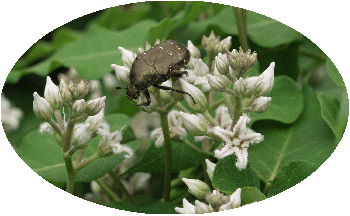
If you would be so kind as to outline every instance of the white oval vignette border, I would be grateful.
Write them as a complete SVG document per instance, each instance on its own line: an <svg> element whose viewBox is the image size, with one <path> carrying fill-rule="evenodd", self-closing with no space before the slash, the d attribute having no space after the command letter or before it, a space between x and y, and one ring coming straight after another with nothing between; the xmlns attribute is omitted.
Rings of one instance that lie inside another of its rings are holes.
<svg viewBox="0 0 350 216"><path fill-rule="evenodd" d="M338 147L327 161L313 174L301 183L277 196L256 204L233 210L213 214L229 215L233 212L238 215L249 214L278 215L282 214L289 215L301 214L326 215L348 212L348 200L344 200L350 192L348 185L348 174L341 169L347 170L350 164L347 154L350 150L348 143L349 139L349 129L347 129ZM10 70L21 55L43 36L58 27L72 20L92 12L121 4L126 4L126 1L101 1L93 2L65 0L59 2L35 1L26 1L2 2L0 7L5 9L0 15L1 25L3 30L1 34L1 63L2 67L1 76L1 89ZM8 142L2 129L0 135L2 143L0 147L2 154L0 161L2 173L1 184L1 195L5 200L0 212L10 212L14 215L33 213L37 215L68 215L76 214L83 215L125 214L125 212L96 205L73 196L53 186L33 172L17 155ZM266 15L292 27L306 36L322 49L333 61L341 73L348 89L350 85L350 78L347 72L348 60L345 52L350 50L346 25L349 20L348 9L346 1L333 1L325 4L314 1L297 0L292 2L287 2L273 0L255 1L234 1L236 6ZM216 1L222 4L232 4L232 1ZM135 213L128 213L128 215L138 215Z"/></svg>

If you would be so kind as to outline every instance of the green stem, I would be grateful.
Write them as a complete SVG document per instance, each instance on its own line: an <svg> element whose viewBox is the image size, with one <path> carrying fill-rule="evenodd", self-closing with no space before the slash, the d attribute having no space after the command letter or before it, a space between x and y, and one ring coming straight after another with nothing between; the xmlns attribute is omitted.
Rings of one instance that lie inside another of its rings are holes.
<svg viewBox="0 0 350 216"><path fill-rule="evenodd" d="M61 114L59 109L55 109L54 112L54 114L58 123L59 127L63 130L64 130L64 125Z"/></svg>
<svg viewBox="0 0 350 216"><path fill-rule="evenodd" d="M102 189L111 197L113 201L117 202L122 201L117 195L118 194L113 193L115 192L113 191L100 179L97 179L95 180Z"/></svg>
<svg viewBox="0 0 350 216"><path fill-rule="evenodd" d="M271 183L270 182L266 182L265 186L262 192L263 192L264 195L267 196L267 194L271 186Z"/></svg>
<svg viewBox="0 0 350 216"><path fill-rule="evenodd" d="M172 169L172 149L170 137L168 122L168 113L161 113L161 124L163 132L164 139L165 155L165 171L164 184L164 188L163 195L164 201L170 202L171 179Z"/></svg>
<svg viewBox="0 0 350 216"><path fill-rule="evenodd" d="M188 113L188 111L185 106L183 106L179 101L175 106L182 111L186 113Z"/></svg>
<svg viewBox="0 0 350 216"><path fill-rule="evenodd" d="M240 43L244 52L246 52L249 48L247 37L246 26L246 17L245 19L246 14L244 11L244 9L241 9L237 7L233 7L233 9L235 17L238 30L238 34Z"/></svg>
<svg viewBox="0 0 350 216"><path fill-rule="evenodd" d="M187 139L185 139L184 142L185 145L190 148L198 154L201 155L202 150L196 146Z"/></svg>
<svg viewBox="0 0 350 216"><path fill-rule="evenodd" d="M235 96L234 99L235 103L234 108L234 114L233 121L231 127L231 131L233 128L236 124L243 113L242 106L242 97L240 96Z"/></svg>
<svg viewBox="0 0 350 216"><path fill-rule="evenodd" d="M56 133L60 136L62 136L62 130L61 129L52 118L47 122L52 126L52 127Z"/></svg>
<svg viewBox="0 0 350 216"><path fill-rule="evenodd" d="M214 118L212 117L208 111L207 109L206 111L205 111L202 113L204 116L210 123L213 127L218 125L218 124Z"/></svg>
<svg viewBox="0 0 350 216"><path fill-rule="evenodd" d="M135 204L135 203L131 195L122 183L116 174L111 170L108 172L112 179L113 179L117 186L126 197L130 203L131 202L134 206Z"/></svg>
<svg viewBox="0 0 350 216"><path fill-rule="evenodd" d="M219 100L214 102L215 103L210 104L208 111L213 111L211 110L215 109L221 105L225 102L225 101L223 98Z"/></svg>
<svg viewBox="0 0 350 216"><path fill-rule="evenodd" d="M230 98L228 94L224 94L223 97L224 95L224 100L226 105L228 108L229 113L231 118L233 119L234 117L234 111Z"/></svg>
<svg viewBox="0 0 350 216"><path fill-rule="evenodd" d="M96 151L93 155L77 164L75 164L74 169L77 174L82 168L86 167L86 166L99 158L100 158L100 156Z"/></svg>
<svg viewBox="0 0 350 216"><path fill-rule="evenodd" d="M64 154L63 158L64 158L67 174L67 182L66 191L70 193L70 194L74 194L75 180L75 174L71 156L67 154Z"/></svg>

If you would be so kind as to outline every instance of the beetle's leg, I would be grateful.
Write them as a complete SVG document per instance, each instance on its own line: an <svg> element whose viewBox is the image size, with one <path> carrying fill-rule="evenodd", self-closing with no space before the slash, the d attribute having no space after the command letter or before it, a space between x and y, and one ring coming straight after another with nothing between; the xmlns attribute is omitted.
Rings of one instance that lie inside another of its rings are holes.
<svg viewBox="0 0 350 216"><path fill-rule="evenodd" d="M139 104L135 104L135 105L140 106L149 106L151 102L150 93L149 95L148 89L145 89L143 92L145 95L147 101L143 103Z"/></svg>
<svg viewBox="0 0 350 216"><path fill-rule="evenodd" d="M170 77L180 77L184 74L186 74L187 76L188 72L186 71L179 71L175 70L171 72Z"/></svg>
<svg viewBox="0 0 350 216"><path fill-rule="evenodd" d="M196 103L192 96L188 93L182 90L173 88L171 87L165 86L161 86L154 84L153 86L163 90L169 90L177 92L177 93L186 94L190 96L194 104L196 104Z"/></svg>

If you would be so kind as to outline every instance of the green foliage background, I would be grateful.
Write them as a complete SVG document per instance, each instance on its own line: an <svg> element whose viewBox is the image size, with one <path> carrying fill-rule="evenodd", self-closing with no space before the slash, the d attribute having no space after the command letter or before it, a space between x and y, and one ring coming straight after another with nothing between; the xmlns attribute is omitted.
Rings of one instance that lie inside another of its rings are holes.
<svg viewBox="0 0 350 216"><path fill-rule="evenodd" d="M268 112L258 115L252 114L252 128L266 137L262 143L249 148L250 165L245 172L238 172L235 168L235 157L229 157L218 161L213 178L213 186L229 194L235 191L236 187L242 187L242 202L246 204L275 195L299 183L319 167L332 153L341 139L345 129L349 112L349 100L343 79L330 59L311 41L300 33L277 21L256 13L247 11L247 29L250 48L258 53L259 66L256 70L260 72L264 71L272 61L276 62L274 88L269 96L273 98ZM57 84L56 75L73 66L85 80L101 80L107 73L112 73L111 64L123 64L118 46L137 52L137 47L143 47L146 40L152 45L158 37L160 40L173 39L187 45L187 40L191 40L200 50L204 59L205 53L200 44L203 35L208 36L212 30L223 39L228 36L232 36L232 48L239 48L238 32L232 6L200 2L146 2L109 8L72 21L50 32L33 45L17 62L7 77L3 92L13 103L24 111L25 115L18 130L6 135L14 147L18 148L18 154L28 165L46 179L53 182L64 182L65 177L61 168L62 159L53 156L60 150L47 146L55 144L53 139L48 141L36 132L41 121L35 117L32 110L32 95L35 90L43 96L46 76L51 76ZM103 88L106 99L106 114L111 125L116 129L129 124L131 117L140 110L130 103L123 92L112 93ZM153 142L128 173L141 172L161 173L164 168L163 148L155 148ZM201 165L201 158L181 143L173 143L174 161L180 161L173 170L177 173ZM162 212L175 213L173 209L176 204L159 202L158 197L152 196L149 206L130 207L129 203L109 203L109 207L148 213L158 213ZM83 182L88 182L101 176L124 159L117 157L112 157L91 165L77 180ZM124 141L136 150L139 145L130 131ZM178 196L173 198L174 202L181 200L187 192L183 190ZM105 170L98 170L104 164L109 164ZM140 203L149 198L139 197ZM242 184L242 179L247 179L246 184ZM267 185L270 190L264 191ZM43 152L42 145L47 149ZM96 170L102 171L96 174Z"/></svg>

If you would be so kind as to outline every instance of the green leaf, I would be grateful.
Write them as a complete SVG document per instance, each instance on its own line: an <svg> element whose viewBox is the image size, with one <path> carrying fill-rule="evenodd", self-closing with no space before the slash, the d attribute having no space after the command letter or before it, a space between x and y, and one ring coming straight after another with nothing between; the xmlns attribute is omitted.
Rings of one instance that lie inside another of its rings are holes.
<svg viewBox="0 0 350 216"><path fill-rule="evenodd" d="M249 149L249 158L252 168L256 171L260 178L266 182L272 181L283 166L295 160L306 160L313 163L317 166L319 166L329 157L336 147L337 145L334 140L334 136L331 130L321 117L321 110L315 94L308 85L304 85L302 90L304 102L304 109L297 121L290 125L286 125L272 121L260 121L255 123L253 129L258 132L264 135L264 141L256 145L252 145Z"/></svg>
<svg viewBox="0 0 350 216"><path fill-rule="evenodd" d="M275 20L260 14L251 11L247 11L247 29L248 37L255 43L263 47L273 48L284 44L288 44L298 39L301 35L300 33L289 27Z"/></svg>
<svg viewBox="0 0 350 216"><path fill-rule="evenodd" d="M157 148L153 140L142 156L125 174L129 174L137 172L156 173L164 173L165 161L165 151L164 146ZM178 142L172 142L173 163L172 172L177 172L184 169L195 166L201 163L201 157L182 143Z"/></svg>
<svg viewBox="0 0 350 216"><path fill-rule="evenodd" d="M307 161L294 161L282 167L281 171L279 171L277 175L273 181L270 189L268 192L268 197L274 196L275 195L294 186L302 181L313 173L318 167L312 163Z"/></svg>
<svg viewBox="0 0 350 216"><path fill-rule="evenodd" d="M216 165L214 170L212 182L214 188L218 188L221 191L227 194L231 194L235 192L237 188L250 187L260 187L259 179L256 174L251 168L249 164L246 169L241 170L241 171L237 169L236 165L236 157L232 155L219 160Z"/></svg>
<svg viewBox="0 0 350 216"><path fill-rule="evenodd" d="M136 206L133 205L129 203L123 202L113 202L108 204L107 207L109 207L121 210L125 210L130 212L134 212L150 214L176 214L175 207L180 207L180 205L175 203L169 202L160 201L153 199L149 197L144 196L142 197L136 197L135 202L136 202Z"/></svg>
<svg viewBox="0 0 350 216"><path fill-rule="evenodd" d="M27 163L27 165L45 179L54 182L65 182L67 178L64 161L62 155L62 150L58 145L53 135L46 134L42 135L36 130L24 136L20 147L17 152L20 157ZM96 160L80 171L76 177L76 182L88 182L98 178L104 175L115 166L123 161L125 153L122 153L117 155L113 155L109 157L101 158ZM106 121L111 125L111 131L118 130L125 125L130 123L130 119L126 116L121 114L117 114L106 117ZM96 151L98 143L102 137L98 136L91 140L83 156L83 160L94 154ZM130 147L135 150L140 146L138 140L127 144ZM79 151L77 151L73 156L73 160L74 162Z"/></svg>
<svg viewBox="0 0 350 216"><path fill-rule="evenodd" d="M150 29L146 37L148 42L152 44L155 42L157 38L161 40L159 41L163 41L167 39L170 33L176 26L177 20L172 19L168 18L164 18L160 23L160 24Z"/></svg>
<svg viewBox="0 0 350 216"><path fill-rule="evenodd" d="M340 141L345 130L349 113L349 101L347 95L346 89L343 89L342 97L340 103L338 100L331 97L322 92L318 94L317 99L319 100L321 108L321 114L326 123L327 123L332 130L336 137L337 142L339 142Z"/></svg>
<svg viewBox="0 0 350 216"><path fill-rule="evenodd" d="M289 124L296 121L302 111L303 107L303 98L301 92L296 84L290 77L284 76L279 76L275 78L275 83L273 88L268 97L271 97L272 99L270 106L266 112L257 114L258 113L249 113L253 121L265 119L278 121L284 123Z"/></svg>
<svg viewBox="0 0 350 216"><path fill-rule="evenodd" d="M338 87L345 88L345 84L341 75L338 70L335 66L333 62L328 58L326 62L326 66L327 72L329 76L334 82Z"/></svg>
<svg viewBox="0 0 350 216"><path fill-rule="evenodd" d="M121 53L118 48L120 46L133 51L137 51L136 47L141 46L145 43L146 35L150 28L156 25L155 21L146 20L137 24L136 24L130 28L117 32L111 31L95 25L90 25L90 26L83 35L73 42L65 45L49 58L39 63L28 68L23 69L21 73L35 73L42 76L46 76L53 70L61 66L71 67L75 68L80 75L85 79L90 80L101 78L112 70L110 64L123 64L121 57Z"/></svg>
<svg viewBox="0 0 350 216"><path fill-rule="evenodd" d="M266 197L266 196L260 192L261 191L254 187L245 187L241 189L241 201L242 205L249 204L255 202L261 201L267 198Z"/></svg>
<svg viewBox="0 0 350 216"><path fill-rule="evenodd" d="M229 35L236 35L238 34L238 30L237 30L235 18L233 12L232 7L228 6L227 7L221 10L220 13L213 17L200 22L189 23L187 28L185 32L182 33L184 34L182 37L192 40L201 40L202 36L206 31L207 30L211 31L213 29L215 34L220 35L221 33L225 33ZM208 36L210 35L205 35Z"/></svg>

